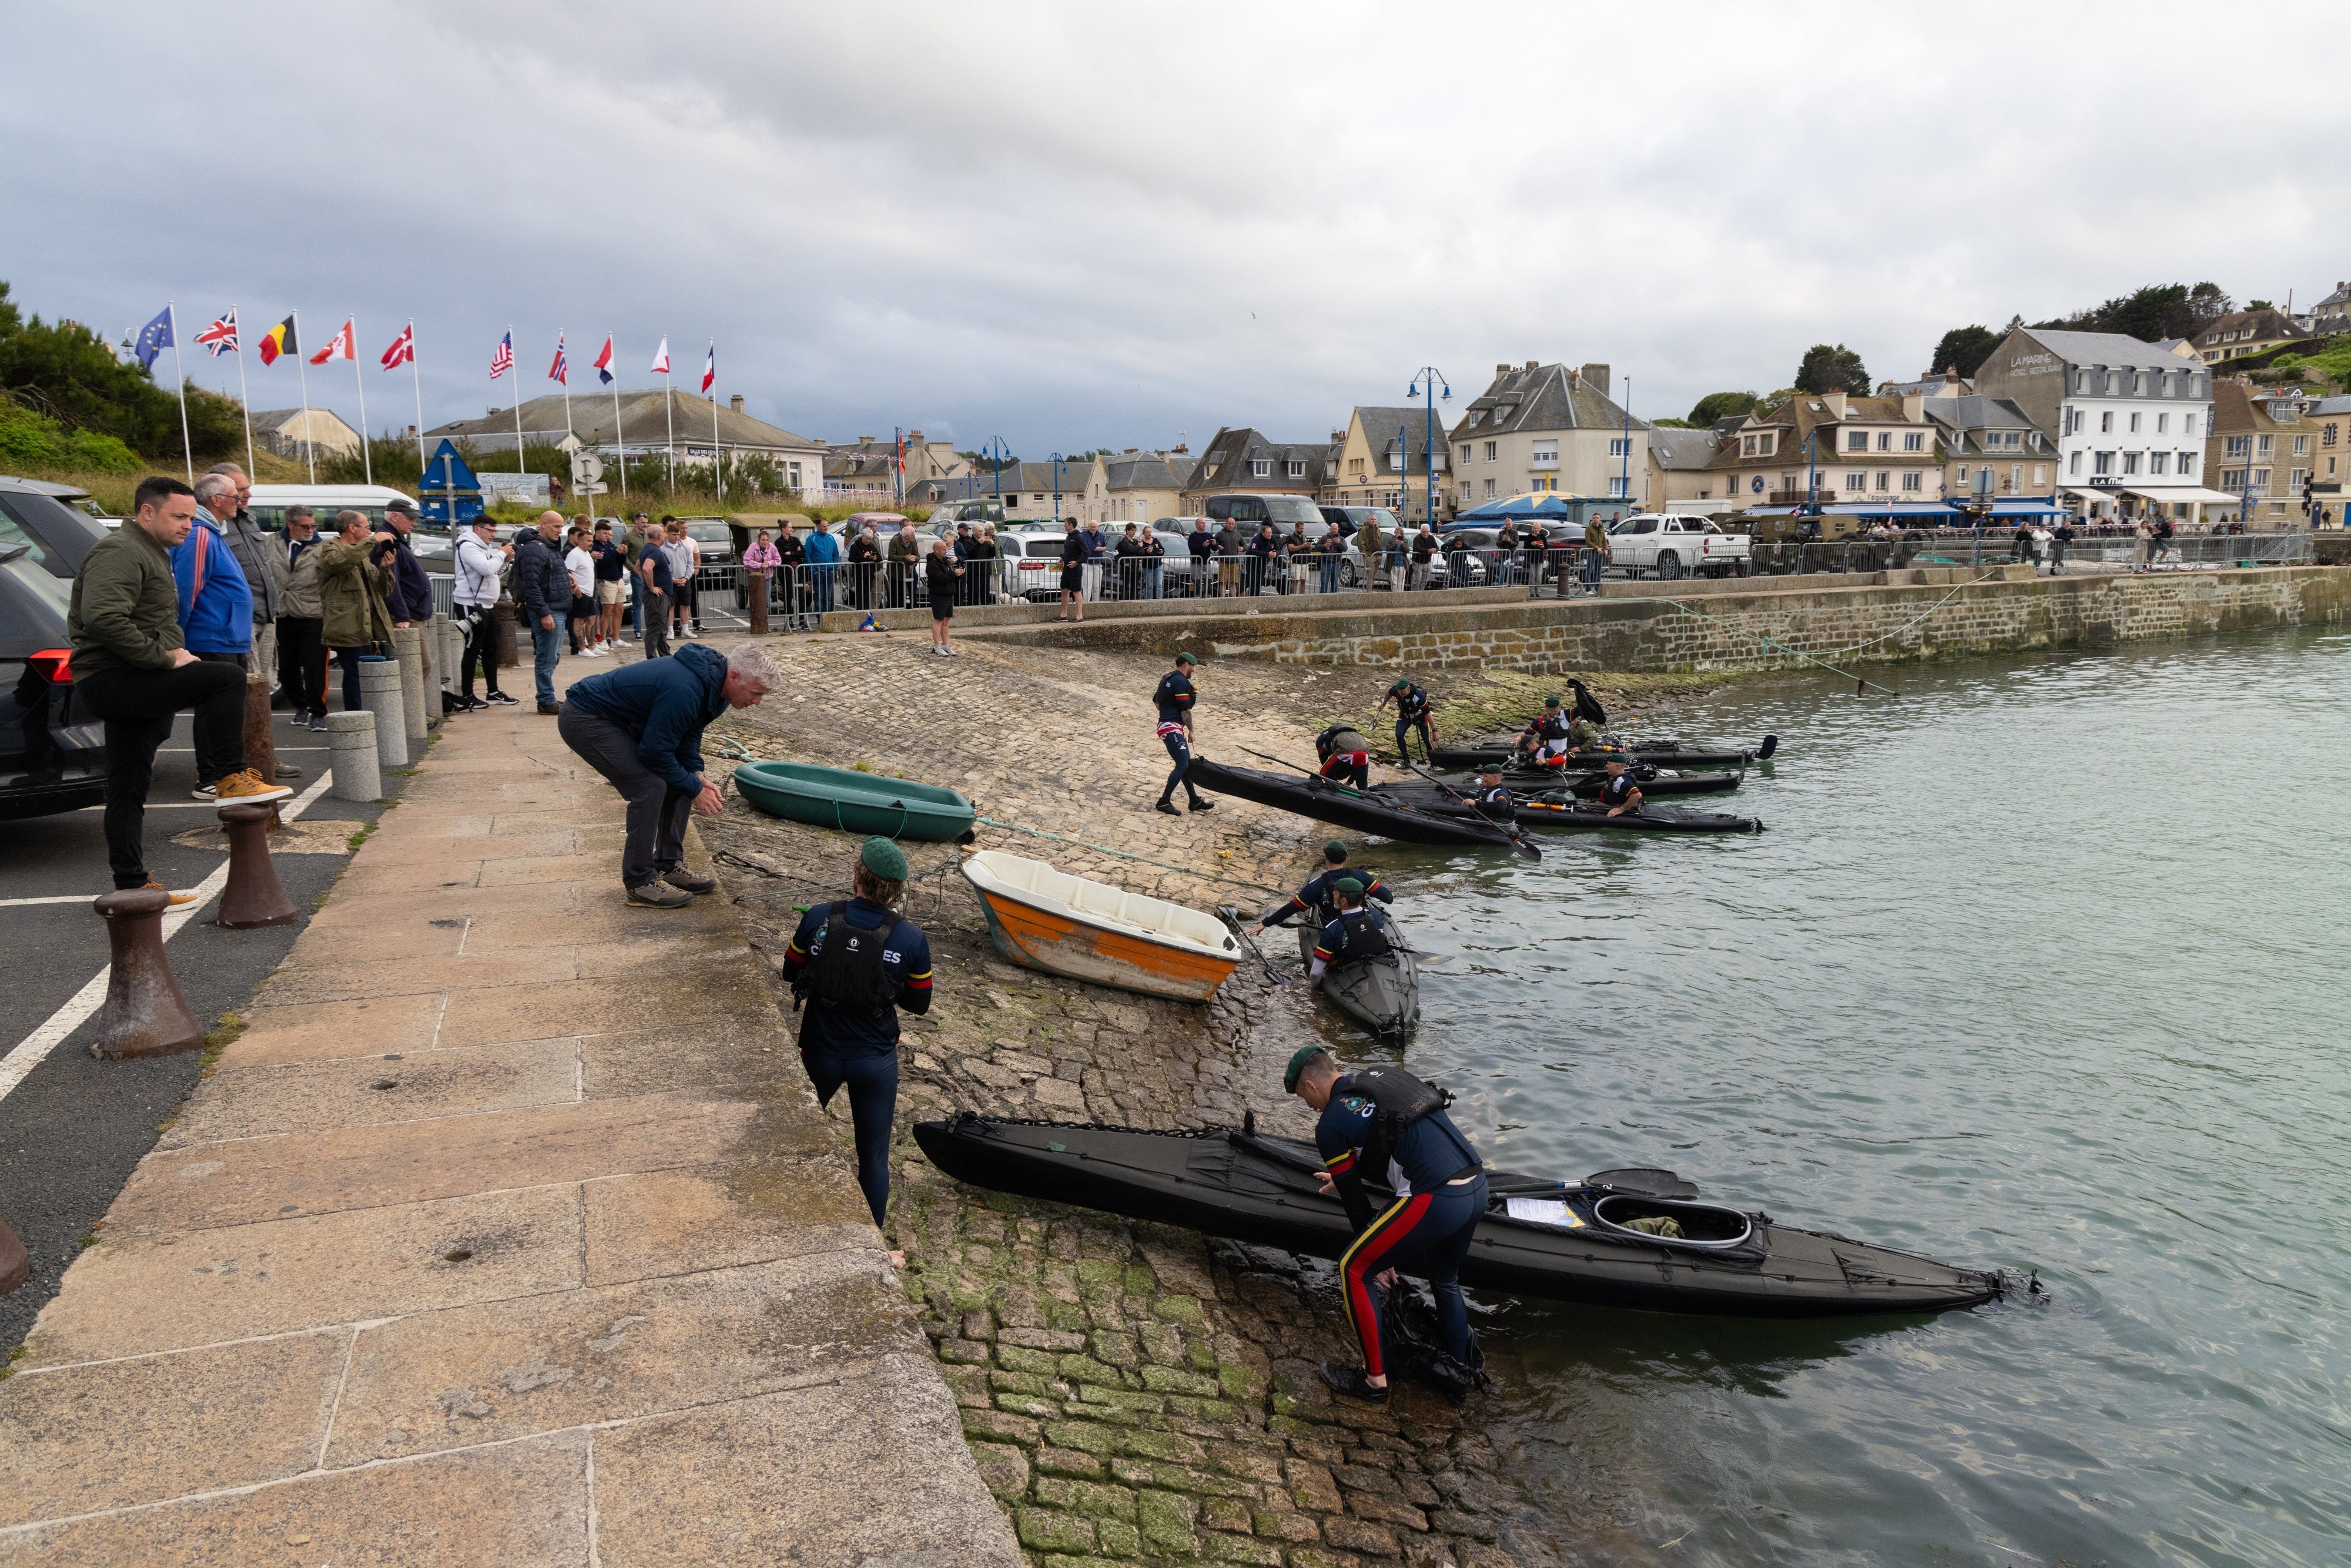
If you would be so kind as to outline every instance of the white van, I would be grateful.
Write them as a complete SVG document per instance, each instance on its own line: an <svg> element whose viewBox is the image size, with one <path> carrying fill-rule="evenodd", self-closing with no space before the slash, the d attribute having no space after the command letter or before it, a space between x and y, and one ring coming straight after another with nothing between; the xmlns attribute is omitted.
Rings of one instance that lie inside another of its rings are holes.
<svg viewBox="0 0 2351 1568"><path fill-rule="evenodd" d="M367 517L372 528L383 528L385 507L394 499L416 500L413 496L389 486L362 485L324 486L255 485L246 508L261 527L274 532L283 532L286 509L298 504L310 507L323 534L333 533L335 514L347 509L359 511Z"/></svg>

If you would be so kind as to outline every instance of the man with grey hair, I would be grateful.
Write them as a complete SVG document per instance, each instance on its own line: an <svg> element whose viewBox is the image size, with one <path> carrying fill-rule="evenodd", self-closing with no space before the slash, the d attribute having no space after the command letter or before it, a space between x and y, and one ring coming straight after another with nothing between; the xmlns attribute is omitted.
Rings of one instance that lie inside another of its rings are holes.
<svg viewBox="0 0 2351 1568"><path fill-rule="evenodd" d="M724 808L719 788L705 776L700 741L705 727L730 709L756 706L779 683L779 673L766 645L749 643L727 656L702 643L686 643L671 657L644 659L574 682L559 714L559 733L568 747L614 786L628 802L622 879L630 905L675 909L716 888L716 880L684 869L683 837L689 811L715 815Z"/></svg>
<svg viewBox="0 0 2351 1568"><path fill-rule="evenodd" d="M238 557L225 540L223 519L235 516L237 488L232 476L208 473L198 479L193 491L197 507L193 526L171 553L179 598L178 615L183 647L200 662L228 664L248 674L256 618L255 597ZM217 759L242 751L242 711L238 716L235 745L228 736L213 733L222 722L209 706L197 709L193 722L198 773L197 801L216 800Z"/></svg>
<svg viewBox="0 0 2351 1568"><path fill-rule="evenodd" d="M225 501L225 509L213 508L222 539L235 556L253 597L253 622L248 674L269 680L278 669L277 621L286 614L287 578L276 539L253 518L247 507L253 484L239 465L225 461L207 469L206 477L219 476L230 480L235 494ZM294 770L281 768L281 777L290 776Z"/></svg>

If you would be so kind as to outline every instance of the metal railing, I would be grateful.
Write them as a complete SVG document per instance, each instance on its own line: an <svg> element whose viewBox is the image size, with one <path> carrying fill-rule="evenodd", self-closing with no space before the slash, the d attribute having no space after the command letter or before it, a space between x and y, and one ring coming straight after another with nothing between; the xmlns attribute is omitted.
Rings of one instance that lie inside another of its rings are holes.
<svg viewBox="0 0 2351 1568"><path fill-rule="evenodd" d="M1989 568L2012 564L2051 564L2047 557L2027 555L2009 529L1963 530L1908 530L1896 537L1754 545L1752 572L1765 576L1817 573L1865 573L1917 567ZM2076 528L2074 539L2064 547L2063 565L2072 570L2123 571L2145 566L2157 570L2192 568L2214 570L2233 566L2310 564L2315 558L2312 534L2179 534L2167 541L2142 541L2130 529Z"/></svg>

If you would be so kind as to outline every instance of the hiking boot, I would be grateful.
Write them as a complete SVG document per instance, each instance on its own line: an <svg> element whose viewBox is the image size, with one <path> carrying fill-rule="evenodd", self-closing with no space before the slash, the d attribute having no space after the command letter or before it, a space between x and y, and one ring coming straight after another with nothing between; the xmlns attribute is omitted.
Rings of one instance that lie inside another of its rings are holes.
<svg viewBox="0 0 2351 1568"><path fill-rule="evenodd" d="M167 889L159 882L152 879L143 885L142 891L152 890L167 892L168 907L175 907L193 903L196 896L193 893L179 892Z"/></svg>
<svg viewBox="0 0 2351 1568"><path fill-rule="evenodd" d="M663 873L661 879L670 886L696 895L708 894L715 891L718 884L716 878L694 873L680 866Z"/></svg>
<svg viewBox="0 0 2351 1568"><path fill-rule="evenodd" d="M1214 810L1214 802L1194 796L1189 799L1189 809L1196 813Z"/></svg>
<svg viewBox="0 0 2351 1568"><path fill-rule="evenodd" d="M222 804L264 803L290 797L295 792L287 787L262 781L255 770L248 769L222 778L214 788L213 799Z"/></svg>
<svg viewBox="0 0 2351 1568"><path fill-rule="evenodd" d="M536 711L538 716L559 716L560 709L558 705L547 702L538 702L536 706Z"/></svg>
<svg viewBox="0 0 2351 1568"><path fill-rule="evenodd" d="M632 906L674 909L687 907L693 901L693 894L671 886L663 881L653 881L627 889L627 902Z"/></svg>
<svg viewBox="0 0 2351 1568"><path fill-rule="evenodd" d="M1374 1405L1385 1405L1389 1398L1389 1388L1370 1384L1367 1375L1360 1368L1324 1362L1320 1366L1320 1376L1332 1390L1346 1397Z"/></svg>
<svg viewBox="0 0 2351 1568"><path fill-rule="evenodd" d="M1180 810L1174 805L1170 800L1163 798L1156 802L1155 810L1160 812L1173 816L1179 816L1183 814Z"/></svg>

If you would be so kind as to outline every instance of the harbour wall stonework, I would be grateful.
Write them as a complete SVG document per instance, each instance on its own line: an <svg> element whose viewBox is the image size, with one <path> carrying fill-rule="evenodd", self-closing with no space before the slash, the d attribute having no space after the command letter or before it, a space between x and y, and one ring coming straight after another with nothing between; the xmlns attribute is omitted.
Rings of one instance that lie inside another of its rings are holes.
<svg viewBox="0 0 2351 1568"><path fill-rule="evenodd" d="M1812 661L1878 664L2042 648L2094 647L2263 627L2342 622L2351 612L2351 572L2339 568L2300 567L2047 578L2001 570L1976 579L1946 572L1896 572L1850 586L1750 587L1744 592L1708 583L1709 591L1465 606L1294 612L1263 607L1237 613L1175 615L1064 627L1006 629L987 635L1057 647L1256 659L1282 663L1443 668L1573 669L1651 674L1755 671L1801 666Z"/></svg>

